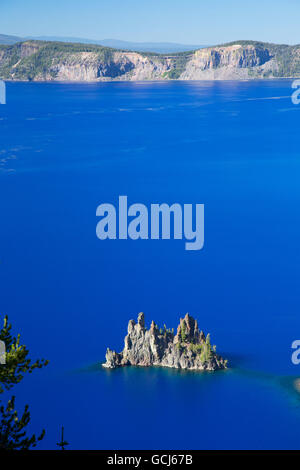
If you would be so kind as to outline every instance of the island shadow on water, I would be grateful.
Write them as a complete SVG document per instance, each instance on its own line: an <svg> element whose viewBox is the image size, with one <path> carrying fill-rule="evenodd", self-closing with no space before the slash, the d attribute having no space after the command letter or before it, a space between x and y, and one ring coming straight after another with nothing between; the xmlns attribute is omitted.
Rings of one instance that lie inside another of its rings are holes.
<svg viewBox="0 0 300 470"><path fill-rule="evenodd" d="M193 387L207 385L213 382L215 387L218 387L219 382L240 380L251 383L259 383L261 388L275 389L281 392L285 397L293 408L297 408L300 413L300 377L296 375L286 376L282 376L258 370L244 369L241 365L244 357L228 354L227 355L229 367L213 371L207 370L183 369L158 365L147 366L135 365L121 366L114 368L107 368L102 366L106 363L97 362L76 370L72 373L104 377L111 385L115 380L117 387L121 383L126 384L134 388L143 388L144 385L154 388L160 381L167 382L171 380L170 387L189 385L192 380Z"/></svg>

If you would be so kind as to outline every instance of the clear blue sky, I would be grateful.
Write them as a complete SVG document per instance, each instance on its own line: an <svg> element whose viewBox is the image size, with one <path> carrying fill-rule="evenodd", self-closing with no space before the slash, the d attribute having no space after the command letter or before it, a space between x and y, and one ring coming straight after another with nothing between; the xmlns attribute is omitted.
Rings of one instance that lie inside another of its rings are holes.
<svg viewBox="0 0 300 470"><path fill-rule="evenodd" d="M0 0L0 34L35 35L75 36L96 39L114 38L133 41L178 42L190 44L214 44L239 39L252 39L272 42L293 44L300 43L300 0L254 0L250 1L224 0L50 0Z"/></svg>

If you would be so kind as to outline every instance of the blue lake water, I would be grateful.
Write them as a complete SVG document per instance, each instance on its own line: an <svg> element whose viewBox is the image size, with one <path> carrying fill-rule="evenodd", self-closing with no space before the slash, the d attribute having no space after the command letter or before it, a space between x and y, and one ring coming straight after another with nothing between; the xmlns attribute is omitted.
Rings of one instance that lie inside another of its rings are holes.
<svg viewBox="0 0 300 470"><path fill-rule="evenodd" d="M47 433L39 448L55 448L62 424L71 449L299 449L300 402L294 384L300 369L291 362L291 343L300 337L300 210L300 158L299 141L300 107L291 103L291 80L254 82L198 82L67 84L7 83L7 105L0 107L0 269L1 313L7 315L30 349L32 357L46 357L51 361L48 367L29 376L14 389L19 407L29 402L32 416L30 430L37 432L45 426ZM219 352L230 360L231 370L209 374L160 369L127 368L113 371L100 369L107 346L121 351L129 319L135 317L144 310L148 326L153 318L158 324L176 328L180 317L187 312L198 318L200 328L211 334ZM119 195L128 195L128 203L205 203L205 248L200 251L186 251L181 240L119 240L101 241L96 238L96 207L105 201L117 205Z"/></svg>

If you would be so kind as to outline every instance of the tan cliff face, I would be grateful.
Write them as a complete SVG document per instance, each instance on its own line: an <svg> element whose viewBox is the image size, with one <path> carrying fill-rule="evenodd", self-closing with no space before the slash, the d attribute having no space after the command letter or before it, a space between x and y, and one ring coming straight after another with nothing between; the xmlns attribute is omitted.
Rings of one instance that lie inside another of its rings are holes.
<svg viewBox="0 0 300 470"><path fill-rule="evenodd" d="M24 42L26 43L21 43L19 47L20 47L20 57L23 58L29 57L39 51L40 47L38 44L33 43L29 42Z"/></svg>
<svg viewBox="0 0 300 470"><path fill-rule="evenodd" d="M59 60L56 57L52 62L47 73L40 73L35 78L36 81L45 80L68 81L88 81L121 80L150 80L161 79L163 74L170 69L170 60L161 61L151 59L138 53L130 52L115 52L109 60L103 60L97 53L89 52L83 52L70 55Z"/></svg>
<svg viewBox="0 0 300 470"><path fill-rule="evenodd" d="M272 59L268 49L262 49L251 46L243 47L239 44L226 47L218 47L200 50L196 51L192 58L187 64L185 70L180 77L182 80L208 79L220 79L249 78L248 69L254 69L264 66L269 63Z"/></svg>
<svg viewBox="0 0 300 470"><path fill-rule="evenodd" d="M55 81L81 81L85 82L100 81L131 81L176 79L185 80L249 79L253 78L300 77L300 46L279 46L260 43L233 44L202 49L189 53L164 55L122 51L102 47L37 41L27 41L13 46L0 46L0 78L10 80Z"/></svg>
<svg viewBox="0 0 300 470"><path fill-rule="evenodd" d="M136 81L145 80L162 79L164 73L167 73L171 66L169 59L160 60L157 58L152 58L142 55L138 53L130 52L124 53L114 53L114 59L117 64L123 64L125 63L130 64L130 68L122 78L124 80L138 80Z"/></svg>
<svg viewBox="0 0 300 470"><path fill-rule="evenodd" d="M51 72L55 73L55 79L59 81L92 81L112 79L125 80L136 80L134 81L161 79L162 75L170 69L169 60L163 61L156 61L149 58L138 53L130 52L115 52L110 60L106 61L102 60L96 53L81 53L72 55L67 59L51 67Z"/></svg>
<svg viewBox="0 0 300 470"><path fill-rule="evenodd" d="M195 52L193 60L198 63L199 68L203 69L230 66L240 68L252 67L261 65L270 59L270 55L268 49L259 49L253 46L249 46L243 47L237 44L232 46L211 48L197 51Z"/></svg>
<svg viewBox="0 0 300 470"><path fill-rule="evenodd" d="M84 53L73 54L56 63L51 66L51 72L55 75L55 79L59 81L95 81L109 73L110 73L110 63L101 63L98 58L97 54L90 52L82 52Z"/></svg>
<svg viewBox="0 0 300 470"><path fill-rule="evenodd" d="M97 58L97 54L89 53L75 54L65 61L52 68L56 75L55 80L61 80L77 81L118 80L138 81L147 80L165 80L170 78L169 74L175 67L173 57L148 57L139 53L129 52L115 52L110 61L104 62ZM236 46L211 48L195 51L186 62L184 70L176 77L182 80L221 79L250 79L248 70L252 69L264 72L272 68L276 69L276 65L267 49L258 49L252 46L246 47Z"/></svg>

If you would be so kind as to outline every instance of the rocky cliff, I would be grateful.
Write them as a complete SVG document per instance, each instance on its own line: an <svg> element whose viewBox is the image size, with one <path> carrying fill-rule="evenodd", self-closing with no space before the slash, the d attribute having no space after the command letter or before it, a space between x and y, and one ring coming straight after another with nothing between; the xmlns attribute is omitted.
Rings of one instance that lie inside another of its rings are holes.
<svg viewBox="0 0 300 470"><path fill-rule="evenodd" d="M138 321L130 320L128 324L128 333L125 338L123 351L120 353L113 351L108 348L106 354L106 362L102 365L107 368L113 368L130 365L147 367L150 366L160 366L180 369L201 370L213 371L219 369L225 369L227 366L227 361L217 354L215 346L211 346L210 339L210 335L205 336L203 331L199 331L197 320L196 320L188 314L179 322L176 335L165 326L161 329L152 321L150 329L145 328L145 323L144 314L140 313L138 317Z"/></svg>
<svg viewBox="0 0 300 470"><path fill-rule="evenodd" d="M300 46L292 46L278 45L249 41L238 41L234 43L194 51L168 55L125 51L94 45L39 41L28 41L7 46L0 45L0 78L8 80L61 81L90 81L125 80L129 81L178 79L185 80L249 79L287 77L300 77Z"/></svg>

